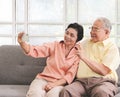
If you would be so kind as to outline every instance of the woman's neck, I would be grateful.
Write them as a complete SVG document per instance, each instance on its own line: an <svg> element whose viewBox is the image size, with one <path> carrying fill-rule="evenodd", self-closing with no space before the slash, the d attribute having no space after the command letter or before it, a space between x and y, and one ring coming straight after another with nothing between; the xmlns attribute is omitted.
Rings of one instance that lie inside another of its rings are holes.
<svg viewBox="0 0 120 97"><path fill-rule="evenodd" d="M65 49L67 50L71 50L74 46L75 45L65 45Z"/></svg>
<svg viewBox="0 0 120 97"><path fill-rule="evenodd" d="M67 57L74 46L68 45L66 45L65 48L65 57Z"/></svg>

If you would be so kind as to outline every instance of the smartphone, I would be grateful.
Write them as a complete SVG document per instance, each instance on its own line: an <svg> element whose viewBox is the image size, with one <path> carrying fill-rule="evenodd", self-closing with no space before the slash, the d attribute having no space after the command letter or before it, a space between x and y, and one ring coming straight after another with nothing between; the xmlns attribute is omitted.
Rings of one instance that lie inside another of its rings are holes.
<svg viewBox="0 0 120 97"><path fill-rule="evenodd" d="M22 37L22 41L27 42L29 42L29 35L25 33L24 33Z"/></svg>

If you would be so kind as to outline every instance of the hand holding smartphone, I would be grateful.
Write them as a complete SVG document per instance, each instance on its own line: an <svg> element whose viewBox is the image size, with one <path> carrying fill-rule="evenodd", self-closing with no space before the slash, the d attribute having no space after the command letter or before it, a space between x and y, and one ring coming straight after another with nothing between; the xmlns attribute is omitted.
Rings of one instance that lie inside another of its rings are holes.
<svg viewBox="0 0 120 97"><path fill-rule="evenodd" d="M29 42L29 35L25 33L24 33L22 37L22 41L25 42Z"/></svg>

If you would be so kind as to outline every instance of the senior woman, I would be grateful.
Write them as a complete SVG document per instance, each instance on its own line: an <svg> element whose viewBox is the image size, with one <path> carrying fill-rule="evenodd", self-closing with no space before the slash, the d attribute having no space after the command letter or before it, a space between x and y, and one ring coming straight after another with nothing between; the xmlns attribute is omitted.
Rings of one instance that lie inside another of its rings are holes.
<svg viewBox="0 0 120 97"><path fill-rule="evenodd" d="M18 36L18 42L25 53L28 55L36 58L41 57L47 57L47 64L44 69L43 72L38 74L32 82L26 95L26 97L59 97L59 94L63 87L64 86L67 84L69 84L73 81L78 68L78 64L80 60L80 59L77 55L78 52L77 47L78 47L77 42L83 39L83 27L77 23L72 23L70 24L69 24L65 31L64 38L64 40L60 41L55 41L51 43L45 43L42 45L37 46L39 45L34 46L27 43L22 40L22 35L23 37L24 32L19 33Z"/></svg>

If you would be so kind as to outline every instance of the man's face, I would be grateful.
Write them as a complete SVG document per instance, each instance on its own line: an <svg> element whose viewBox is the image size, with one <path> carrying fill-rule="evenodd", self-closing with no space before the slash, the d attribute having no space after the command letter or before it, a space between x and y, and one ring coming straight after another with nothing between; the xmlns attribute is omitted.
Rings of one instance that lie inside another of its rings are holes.
<svg viewBox="0 0 120 97"><path fill-rule="evenodd" d="M96 20L91 28L90 35L91 33L91 38L93 42L97 42L102 41L108 38L109 36L109 32L104 26L102 21L98 20Z"/></svg>

